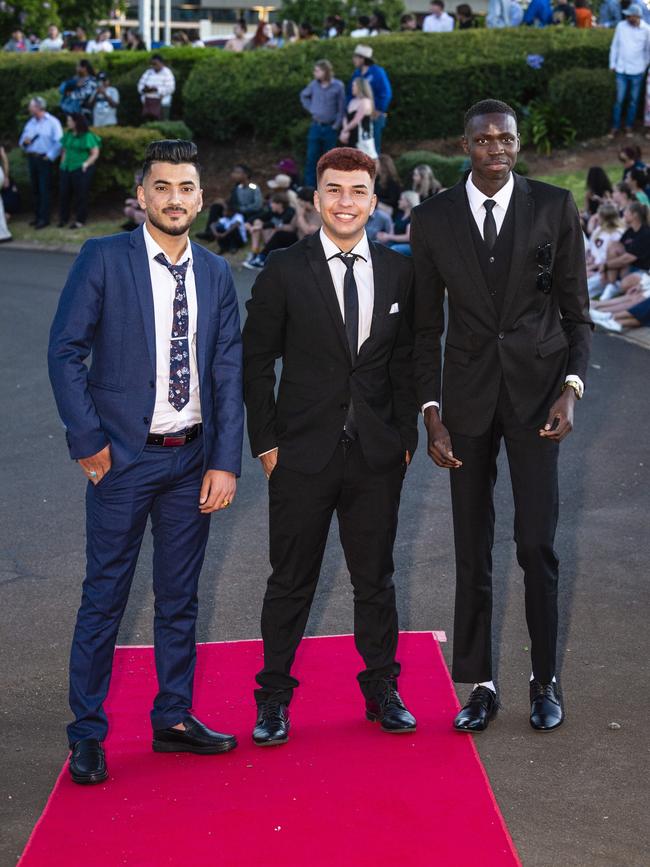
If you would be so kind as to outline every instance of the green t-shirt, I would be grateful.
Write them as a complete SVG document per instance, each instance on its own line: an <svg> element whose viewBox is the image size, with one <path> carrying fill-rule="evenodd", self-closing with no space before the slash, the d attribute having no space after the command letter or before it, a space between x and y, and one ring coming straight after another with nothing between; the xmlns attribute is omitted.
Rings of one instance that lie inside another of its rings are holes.
<svg viewBox="0 0 650 867"><path fill-rule="evenodd" d="M61 142L62 147L65 151L65 157L61 164L61 168L65 170L72 171L80 169L89 156L92 148L101 146L101 137L90 131L80 134L67 130L64 134Z"/></svg>

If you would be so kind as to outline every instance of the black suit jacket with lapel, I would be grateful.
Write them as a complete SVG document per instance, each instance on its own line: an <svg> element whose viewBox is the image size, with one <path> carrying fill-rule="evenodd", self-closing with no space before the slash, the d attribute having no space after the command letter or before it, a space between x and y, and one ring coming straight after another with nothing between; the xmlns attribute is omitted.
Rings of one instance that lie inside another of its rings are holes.
<svg viewBox="0 0 650 867"><path fill-rule="evenodd" d="M318 473L330 460L341 437L350 399L354 401L355 417L361 449L370 468L381 473L395 467L404 459L404 452L416 450L418 410L412 364L413 339L410 324L412 264L408 258L375 244L370 244L374 283L374 302L370 336L361 346L356 361L352 362L340 308L318 232L287 248L271 254L253 287L251 299L247 303L248 316L243 330L245 398L253 457L279 446L278 464L303 473ZM275 393L275 361L281 357L283 364L277 397Z"/></svg>
<svg viewBox="0 0 650 867"><path fill-rule="evenodd" d="M589 315L583 235L574 201L567 190L514 175L515 223L511 265L499 316L490 295L471 235L470 212L464 181L417 206L412 215L411 236L415 270L414 315L415 344L414 361L420 405L430 401L441 401L444 421L449 429L463 435L478 436L486 430L494 415L502 375L517 416L522 424L533 429L543 425L568 373L586 379L592 327ZM552 275L551 292L540 291L540 250L550 244L550 262L542 262ZM444 356L444 379L442 375L441 339L445 328L444 305L445 289L448 296L448 324Z"/></svg>

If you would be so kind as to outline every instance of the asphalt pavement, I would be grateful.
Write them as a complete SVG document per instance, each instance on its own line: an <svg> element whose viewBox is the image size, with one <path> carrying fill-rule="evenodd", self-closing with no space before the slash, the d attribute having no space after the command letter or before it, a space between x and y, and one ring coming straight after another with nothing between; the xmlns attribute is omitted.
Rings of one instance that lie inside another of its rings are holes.
<svg viewBox="0 0 650 867"><path fill-rule="evenodd" d="M561 449L561 515L556 547L561 561L561 674L567 717L562 729L546 735L533 732L528 723L529 654L523 604L523 584L512 544L512 509L507 466L502 459L497 487L497 522L494 558L498 675L503 707L495 723L474 739L525 867L648 867L648 718L650 710L647 681L649 593L648 580L650 481L650 352L619 337L596 333L585 399L577 406L576 429ZM3 416L0 456L0 744L0 866L15 864L66 757L67 657L84 571L84 478L69 457L48 383L45 358L48 328L72 258L71 254L4 249L0 253ZM233 640L259 637L259 612L268 571L266 481L245 444L244 470L233 507L214 518L202 580L198 640ZM453 548L448 483L445 473L433 466L420 446L405 480L396 549L397 581L401 628L409 630L444 630L453 641ZM334 526L307 634L351 633L352 598ZM151 547L146 539L119 639L123 645L152 642ZM489 853L468 852L460 838L458 864L490 864ZM237 269L235 276L242 305L249 295L253 274ZM408 827L403 832L405 862L408 866ZM472 800L468 790L467 823L472 822ZM449 660L450 642L442 648Z"/></svg>

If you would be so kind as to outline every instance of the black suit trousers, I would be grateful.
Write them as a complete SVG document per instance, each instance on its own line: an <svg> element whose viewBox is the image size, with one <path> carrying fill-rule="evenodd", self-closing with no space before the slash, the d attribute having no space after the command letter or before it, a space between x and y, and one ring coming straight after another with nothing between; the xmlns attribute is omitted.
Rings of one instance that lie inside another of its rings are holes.
<svg viewBox="0 0 650 867"><path fill-rule="evenodd" d="M497 473L497 459L502 438L506 447L515 509L514 536L518 561L524 573L526 618L531 642L532 671L537 679L547 684L555 674L556 661L558 561L553 547L558 515L558 444L540 437L537 430L523 427L516 417L503 381L494 418L488 430L478 437L461 436L450 431L454 455L463 462L462 467L450 471L456 564L456 589L452 675L455 681L471 683L492 680L492 552L495 516L493 494Z"/></svg>
<svg viewBox="0 0 650 867"><path fill-rule="evenodd" d="M304 474L277 465L269 480L270 558L273 571L269 579L262 610L261 628L264 645L264 667L257 675L256 701L260 702L271 698L288 703L298 682L290 673L298 646L303 636L316 588L333 513L337 513L340 537L353 587L355 644L366 666L357 677L365 697L374 696L382 679L399 676L400 666L395 660L398 638L398 623L393 575L393 547L397 528L399 504L405 465L399 465L389 472L377 474L368 468L357 441L339 444L332 458L322 471L314 474Z"/></svg>

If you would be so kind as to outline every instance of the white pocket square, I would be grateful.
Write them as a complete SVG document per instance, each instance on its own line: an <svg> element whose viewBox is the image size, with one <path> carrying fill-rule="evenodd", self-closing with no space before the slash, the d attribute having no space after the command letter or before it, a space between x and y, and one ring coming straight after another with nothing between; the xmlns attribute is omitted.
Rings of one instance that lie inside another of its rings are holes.
<svg viewBox="0 0 650 867"><path fill-rule="evenodd" d="M389 315L391 314L398 313L399 311L399 306L398 302L394 302L391 307L389 311Z"/></svg>

